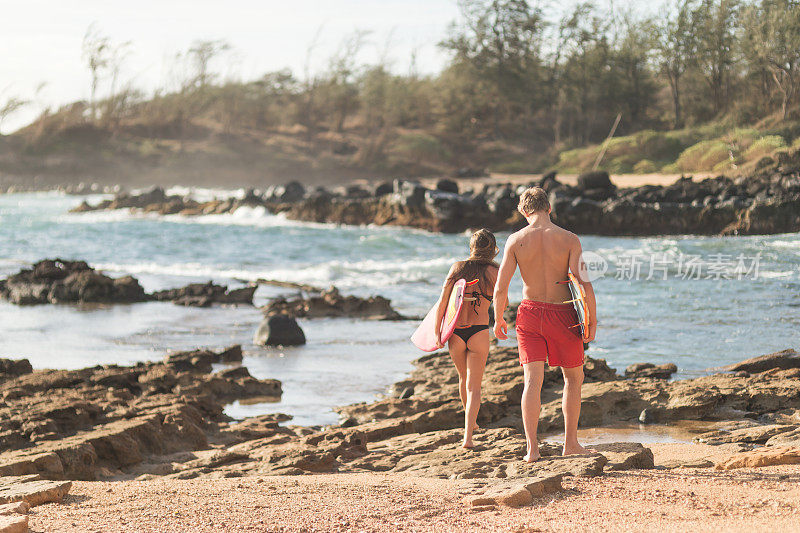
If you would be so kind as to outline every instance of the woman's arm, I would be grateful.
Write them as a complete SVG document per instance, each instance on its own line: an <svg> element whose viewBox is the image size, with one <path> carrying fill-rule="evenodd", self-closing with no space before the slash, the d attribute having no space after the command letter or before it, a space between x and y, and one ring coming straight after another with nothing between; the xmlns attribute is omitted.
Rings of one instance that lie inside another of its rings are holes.
<svg viewBox="0 0 800 533"><path fill-rule="evenodd" d="M435 322L437 329L436 333L437 335L437 342L440 348L444 345L441 340L441 323L447 308L454 283L451 279L450 279L458 264L457 262L456 264L452 265L445 279L438 303L437 313Z"/></svg>

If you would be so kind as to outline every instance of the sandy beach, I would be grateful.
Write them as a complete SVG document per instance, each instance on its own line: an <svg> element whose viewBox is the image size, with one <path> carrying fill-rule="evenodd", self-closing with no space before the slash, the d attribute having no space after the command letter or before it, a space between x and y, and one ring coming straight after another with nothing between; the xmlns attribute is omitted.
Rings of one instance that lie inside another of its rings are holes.
<svg viewBox="0 0 800 533"><path fill-rule="evenodd" d="M167 531L194 532L239 531L580 531L800 531L800 465L719 472L712 469L688 469L617 472L594 478L570 477L563 479L564 492L535 499L532 505L517 509L502 507L480 513L462 504L462 496L473 484L473 480L451 480L388 474L321 474L310 476L271 476L224 479L132 481L117 482L77 482L61 504L48 504L31 509L30 532L62 531L67 532ZM725 448L695 444L652 444L657 465L666 461L724 454Z"/></svg>

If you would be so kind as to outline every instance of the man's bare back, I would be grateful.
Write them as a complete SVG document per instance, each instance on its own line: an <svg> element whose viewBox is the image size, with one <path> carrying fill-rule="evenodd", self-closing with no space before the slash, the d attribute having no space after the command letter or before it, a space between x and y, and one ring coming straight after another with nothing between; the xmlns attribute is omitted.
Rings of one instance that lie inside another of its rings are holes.
<svg viewBox="0 0 800 533"><path fill-rule="evenodd" d="M571 255L580 255L580 244L577 236L546 219L535 225L528 226L510 236L507 244L515 255L523 282L523 298L530 300L551 303L562 303L570 300L569 288L562 282L567 280Z"/></svg>

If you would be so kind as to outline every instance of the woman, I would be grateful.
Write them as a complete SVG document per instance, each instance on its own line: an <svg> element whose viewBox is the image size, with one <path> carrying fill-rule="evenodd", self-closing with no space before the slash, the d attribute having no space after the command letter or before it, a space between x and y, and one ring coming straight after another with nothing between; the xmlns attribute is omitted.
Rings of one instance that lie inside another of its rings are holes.
<svg viewBox="0 0 800 533"><path fill-rule="evenodd" d="M486 229L481 229L473 234L470 240L470 255L467 260L456 262L450 269L440 297L436 323L440 324L445 313L453 286L458 279L467 280L464 302L457 321L457 327L448 342L449 352L459 375L459 395L465 410L465 432L462 447L471 449L474 445L472 438L481 401L481 383L488 354L490 337L489 322L489 311L494 287L498 273L498 265L494 260L499 251L494 235ZM440 336L438 340L439 346L444 347Z"/></svg>

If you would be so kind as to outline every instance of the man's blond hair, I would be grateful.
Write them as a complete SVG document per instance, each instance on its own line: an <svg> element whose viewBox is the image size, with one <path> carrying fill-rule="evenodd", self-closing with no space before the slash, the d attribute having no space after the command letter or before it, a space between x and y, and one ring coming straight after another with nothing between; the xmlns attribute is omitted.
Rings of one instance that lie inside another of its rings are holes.
<svg viewBox="0 0 800 533"><path fill-rule="evenodd" d="M532 187L527 189L521 194L519 202L518 209L523 215L531 215L540 211L549 212L551 207L545 190L539 187Z"/></svg>

